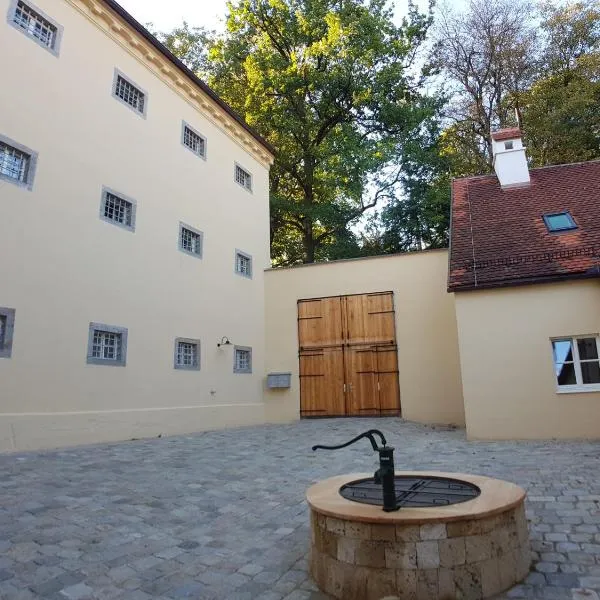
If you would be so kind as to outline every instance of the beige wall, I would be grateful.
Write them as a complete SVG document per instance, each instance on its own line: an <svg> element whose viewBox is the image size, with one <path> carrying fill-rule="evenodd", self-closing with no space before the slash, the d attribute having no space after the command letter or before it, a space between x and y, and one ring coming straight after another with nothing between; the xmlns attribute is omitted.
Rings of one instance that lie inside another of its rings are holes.
<svg viewBox="0 0 600 600"><path fill-rule="evenodd" d="M456 294L456 302L467 431L469 438L497 439L542 438L580 438L600 436L600 392L557 393L550 338L600 333L600 284L596 281L584 281L460 293Z"/></svg>
<svg viewBox="0 0 600 600"><path fill-rule="evenodd" d="M142 58L145 46L121 23L121 33L107 33L110 23L99 16L94 24L84 2L60 0L35 0L35 4L65 28L58 59L6 23L9 0L0 0L0 133L40 153L32 192L0 180L0 306L16 309L14 345L11 359L0 359L0 450L55 446L181 432L264 421L263 395L264 353L264 268L268 267L268 160L252 149L252 142L214 106L204 111L180 85L175 86L171 67L151 52L152 63ZM90 321L129 328L126 368L85 364ZM98 218L103 184L137 200L137 218L135 234ZM143 119L110 95L115 66L148 92L147 118ZM182 372L173 368L174 337L201 338L202 371ZM181 221L204 232L204 258L200 260L178 251L178 226ZM234 343L253 347L253 375L233 374L232 346L217 350L217 341L226 334ZM182 118L207 137L208 160L203 161L180 144ZM252 281L234 274L234 252L237 247L254 257L254 277ZM251 195L233 181L235 161L251 171L255 190Z"/></svg>
<svg viewBox="0 0 600 600"><path fill-rule="evenodd" d="M464 420L454 303L453 296L446 293L447 263L447 252L443 250L319 264L266 271L267 372L292 371L292 386L290 390L266 391L267 419L271 421L287 421L299 418L299 376L297 320L297 299L394 290L402 415L406 419L422 422L463 424Z"/></svg>

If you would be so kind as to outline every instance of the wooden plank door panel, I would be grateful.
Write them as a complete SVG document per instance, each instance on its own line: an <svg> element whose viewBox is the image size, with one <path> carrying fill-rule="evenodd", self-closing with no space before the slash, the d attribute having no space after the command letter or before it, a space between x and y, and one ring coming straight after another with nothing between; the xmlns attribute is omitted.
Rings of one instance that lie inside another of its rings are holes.
<svg viewBox="0 0 600 600"><path fill-rule="evenodd" d="M399 380L398 368L397 347L384 346L376 347L376 356L378 383L379 401L380 410L382 415L400 415L400 403Z"/></svg>
<svg viewBox="0 0 600 600"><path fill-rule="evenodd" d="M355 416L376 415L380 414L377 386L377 373L376 354L372 347L361 348L345 347L346 381L348 415Z"/></svg>
<svg viewBox="0 0 600 600"><path fill-rule="evenodd" d="M351 345L395 343L395 318L392 292L367 294L348 296L344 298L344 321L346 336L345 343Z"/></svg>
<svg viewBox="0 0 600 600"><path fill-rule="evenodd" d="M337 297L298 301L298 330L300 350L330 346L339 346L343 344L342 310L342 298Z"/></svg>
<svg viewBox="0 0 600 600"><path fill-rule="evenodd" d="M313 417L318 416L342 416L346 415L344 388L344 356L342 347L334 348L330 347L317 350L306 351L300 353L300 410L301 416Z"/></svg>

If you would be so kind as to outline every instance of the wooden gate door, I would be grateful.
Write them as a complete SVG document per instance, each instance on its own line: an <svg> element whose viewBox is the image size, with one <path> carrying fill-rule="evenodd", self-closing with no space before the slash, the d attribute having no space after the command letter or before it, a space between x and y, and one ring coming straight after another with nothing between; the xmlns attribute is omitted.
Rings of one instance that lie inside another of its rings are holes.
<svg viewBox="0 0 600 600"><path fill-rule="evenodd" d="M309 417L328 416L342 416L346 415L344 387L344 359L343 350L341 346L301 351L300 357L300 393L301 397L300 410L301 416Z"/></svg>
<svg viewBox="0 0 600 600"><path fill-rule="evenodd" d="M394 309L392 292L385 292L302 300L298 301L298 325L300 366L301 416L350 416L392 414L400 414L400 406Z"/></svg>
<svg viewBox="0 0 600 600"><path fill-rule="evenodd" d="M346 375L347 415L358 416L379 415L379 396L377 388L377 357L372 347L355 347L346 349L345 355Z"/></svg>

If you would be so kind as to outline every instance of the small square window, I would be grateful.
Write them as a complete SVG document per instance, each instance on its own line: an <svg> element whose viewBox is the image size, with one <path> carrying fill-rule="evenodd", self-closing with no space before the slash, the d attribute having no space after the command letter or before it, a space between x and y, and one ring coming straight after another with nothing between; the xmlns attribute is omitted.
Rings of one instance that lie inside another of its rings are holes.
<svg viewBox="0 0 600 600"><path fill-rule="evenodd" d="M235 272L238 274L251 279L252 277L252 257L242 251L236 250L235 259Z"/></svg>
<svg viewBox="0 0 600 600"><path fill-rule="evenodd" d="M236 164L235 167L235 181L247 190L252 192L252 175L247 171L240 166Z"/></svg>
<svg viewBox="0 0 600 600"><path fill-rule="evenodd" d="M549 232L558 232L576 229L578 228L573 218L567 211L559 213L542 215Z"/></svg>
<svg viewBox="0 0 600 600"><path fill-rule="evenodd" d="M200 340L196 339L178 338L175 341L174 368L182 370L200 370Z"/></svg>
<svg viewBox="0 0 600 600"><path fill-rule="evenodd" d="M13 4L9 12L9 23L14 27L32 39L41 46L49 51L57 57L63 28L51 19L31 3L27 3L22 0L13 0Z"/></svg>
<svg viewBox="0 0 600 600"><path fill-rule="evenodd" d="M135 201L107 188L103 188L101 205L100 210L100 217L107 222L118 225L130 231L134 231L135 227L136 205Z"/></svg>
<svg viewBox="0 0 600 600"><path fill-rule="evenodd" d="M91 322L89 329L87 363L91 364L121 366L125 366L126 362L127 338L127 329L125 328L101 324Z"/></svg>
<svg viewBox="0 0 600 600"><path fill-rule="evenodd" d="M180 222L179 237L179 249L184 252L197 257L202 258L203 235L202 232Z"/></svg>
<svg viewBox="0 0 600 600"><path fill-rule="evenodd" d="M250 347L246 347L234 346L234 373L252 373L252 350Z"/></svg>
<svg viewBox="0 0 600 600"><path fill-rule="evenodd" d="M37 154L25 147L4 136L0 135L0 179L13 183L19 186L25 187L31 190L33 185L33 180L37 158Z"/></svg>
<svg viewBox="0 0 600 600"><path fill-rule="evenodd" d="M182 129L182 144L194 153L202 158L206 158L206 139L190 126L187 123L183 122Z"/></svg>
<svg viewBox="0 0 600 600"><path fill-rule="evenodd" d="M115 69L113 85L113 96L121 102L139 114L145 117L147 108L147 94L140 88L130 80L122 73Z"/></svg>
<svg viewBox="0 0 600 600"><path fill-rule="evenodd" d="M554 364L558 391L600 391L600 358L599 347L600 341L598 336L585 336L552 340Z"/></svg>
<svg viewBox="0 0 600 600"><path fill-rule="evenodd" d="M15 309L0 307L0 358L10 358L12 354L13 337L15 317Z"/></svg>
<svg viewBox="0 0 600 600"><path fill-rule="evenodd" d="M512 141L507 141L503 143L506 150L510 150L514 149L514 142Z"/></svg>

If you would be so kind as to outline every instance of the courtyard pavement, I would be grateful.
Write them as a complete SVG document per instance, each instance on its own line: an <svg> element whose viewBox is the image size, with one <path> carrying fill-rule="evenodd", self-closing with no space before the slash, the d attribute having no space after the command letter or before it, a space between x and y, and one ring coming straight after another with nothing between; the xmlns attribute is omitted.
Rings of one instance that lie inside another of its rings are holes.
<svg viewBox="0 0 600 600"><path fill-rule="evenodd" d="M321 600L305 569L310 534L304 492L314 481L345 472L375 470L377 457L366 440L341 451L311 453L312 443L338 444L373 426L382 429L396 450L396 468L461 471L504 478L522 485L529 492L528 511L535 560L527 580L502 597L519 598L597 600L600 589L600 442L467 442L463 431L428 427L391 419L306 420L292 425L253 427L183 436L82 447L73 449L0 456L0 598L9 600L58 599L136 600L194 598L204 600Z"/></svg>

